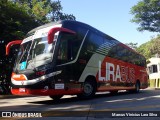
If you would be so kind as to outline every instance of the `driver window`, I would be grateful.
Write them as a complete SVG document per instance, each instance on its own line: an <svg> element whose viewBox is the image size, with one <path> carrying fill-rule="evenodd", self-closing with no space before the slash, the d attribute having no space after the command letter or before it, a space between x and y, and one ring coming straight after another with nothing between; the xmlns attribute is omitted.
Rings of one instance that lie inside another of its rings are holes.
<svg viewBox="0 0 160 120"><path fill-rule="evenodd" d="M61 37L60 43L59 46L58 54L57 59L58 64L63 64L67 62L69 62L75 59L81 43L81 39L80 41L76 35L75 35L64 33L63 33Z"/></svg>
<svg viewBox="0 0 160 120"><path fill-rule="evenodd" d="M60 46L59 47L58 56L58 60L67 61L68 59L68 49L67 51L68 47L68 41L66 40L61 40Z"/></svg>

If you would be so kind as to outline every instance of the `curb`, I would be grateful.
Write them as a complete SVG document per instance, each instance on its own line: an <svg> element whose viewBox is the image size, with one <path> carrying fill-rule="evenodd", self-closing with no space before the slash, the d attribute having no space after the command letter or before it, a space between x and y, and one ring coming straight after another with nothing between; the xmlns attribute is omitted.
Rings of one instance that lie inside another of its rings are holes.
<svg viewBox="0 0 160 120"><path fill-rule="evenodd" d="M146 90L160 90L160 88L149 87L147 88L146 89ZM144 90L145 90L145 89L144 89Z"/></svg>
<svg viewBox="0 0 160 120"><path fill-rule="evenodd" d="M160 88L155 88L155 90L160 90Z"/></svg>

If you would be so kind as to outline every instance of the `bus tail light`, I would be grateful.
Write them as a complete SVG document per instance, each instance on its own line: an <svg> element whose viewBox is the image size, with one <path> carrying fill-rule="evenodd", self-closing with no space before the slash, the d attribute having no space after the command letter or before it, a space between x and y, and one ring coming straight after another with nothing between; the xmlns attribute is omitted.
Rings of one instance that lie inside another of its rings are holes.
<svg viewBox="0 0 160 120"><path fill-rule="evenodd" d="M10 48L12 45L21 44L22 40L14 40L16 41L12 41L7 44L6 49L6 55L9 55L10 49Z"/></svg>
<svg viewBox="0 0 160 120"><path fill-rule="evenodd" d="M75 32L71 30L66 28L56 27L51 29L50 29L48 33L48 44L51 44L52 43L54 38L54 34L59 31L65 32L73 34L77 34Z"/></svg>

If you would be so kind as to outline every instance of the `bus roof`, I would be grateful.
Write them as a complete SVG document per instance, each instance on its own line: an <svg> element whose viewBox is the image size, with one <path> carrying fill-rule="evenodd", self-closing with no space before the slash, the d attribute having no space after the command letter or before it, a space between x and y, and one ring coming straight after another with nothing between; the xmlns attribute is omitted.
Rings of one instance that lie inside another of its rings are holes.
<svg viewBox="0 0 160 120"><path fill-rule="evenodd" d="M40 29L41 29L51 26L59 24L65 25L63 24L75 24L79 26L81 26L93 31L98 32L96 33L103 35L101 36L105 36L110 39L115 40L116 40L116 39L106 34L91 26L87 24L81 22L70 20L62 20L55 22L51 22L38 27L33 29L34 30L29 31L28 34L34 34L34 32Z"/></svg>
<svg viewBox="0 0 160 120"><path fill-rule="evenodd" d="M62 24L62 26L66 24L72 24L76 25L81 26L87 29L95 32L107 38L107 39L119 41L117 40L116 39L112 37L97 29L85 23L79 22L80 21L66 20L62 20L55 22L51 22L38 27L28 32L28 34L32 35L32 34L36 33L34 32L40 29L47 28L45 27L53 26L58 24ZM123 45L124 46L134 52L144 57L144 56L138 53L133 49L122 43ZM119 42L121 43L120 40Z"/></svg>

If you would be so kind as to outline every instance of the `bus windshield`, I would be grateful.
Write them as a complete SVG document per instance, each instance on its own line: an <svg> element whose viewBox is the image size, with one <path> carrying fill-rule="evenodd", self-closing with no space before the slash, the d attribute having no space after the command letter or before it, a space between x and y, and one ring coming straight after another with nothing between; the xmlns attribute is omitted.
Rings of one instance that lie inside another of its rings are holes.
<svg viewBox="0 0 160 120"><path fill-rule="evenodd" d="M43 65L50 63L52 60L54 45L54 41L52 44L48 44L47 39L47 37L41 37L43 38L38 38L31 41L26 42L21 44L20 48L16 62L16 70L19 70L32 69L40 66Z"/></svg>

